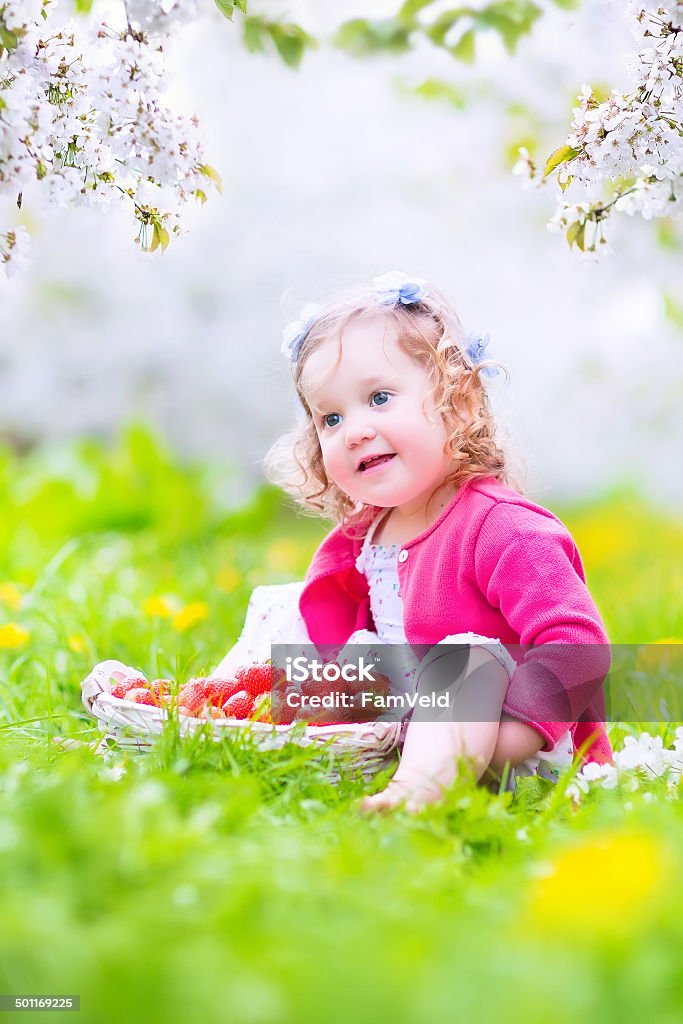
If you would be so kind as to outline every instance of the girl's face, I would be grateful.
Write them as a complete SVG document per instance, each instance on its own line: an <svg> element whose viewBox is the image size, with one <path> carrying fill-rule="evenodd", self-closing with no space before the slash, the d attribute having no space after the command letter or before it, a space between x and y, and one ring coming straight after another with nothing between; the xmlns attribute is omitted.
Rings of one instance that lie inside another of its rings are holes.
<svg viewBox="0 0 683 1024"><path fill-rule="evenodd" d="M322 342L307 359L301 375L301 388L314 418L327 474L339 488L354 500L381 507L401 507L406 515L420 514L451 468L445 449L448 431L436 409L428 373L398 345L395 329L381 315L352 322L344 328L341 340L336 335Z"/></svg>

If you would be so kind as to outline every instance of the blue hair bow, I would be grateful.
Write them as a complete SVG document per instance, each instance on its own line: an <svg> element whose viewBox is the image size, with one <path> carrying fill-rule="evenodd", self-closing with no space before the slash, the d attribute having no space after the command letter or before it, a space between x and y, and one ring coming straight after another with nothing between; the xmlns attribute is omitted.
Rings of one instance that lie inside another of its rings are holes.
<svg viewBox="0 0 683 1024"><path fill-rule="evenodd" d="M300 318L287 324L283 331L283 340L280 352L293 362L297 360L302 343L306 335L319 315L322 307L316 304L308 304L301 309Z"/></svg>
<svg viewBox="0 0 683 1024"><path fill-rule="evenodd" d="M468 334L465 340L464 345L465 354L475 367L488 358L486 350L490 341L490 334L475 331ZM481 368L479 371L482 376L489 377L495 377L499 371L497 367L486 366Z"/></svg>
<svg viewBox="0 0 683 1024"><path fill-rule="evenodd" d="M418 278L412 278L400 271L391 271L373 279L373 292L376 298L381 304L390 305L409 305L419 303L429 296L426 280Z"/></svg>

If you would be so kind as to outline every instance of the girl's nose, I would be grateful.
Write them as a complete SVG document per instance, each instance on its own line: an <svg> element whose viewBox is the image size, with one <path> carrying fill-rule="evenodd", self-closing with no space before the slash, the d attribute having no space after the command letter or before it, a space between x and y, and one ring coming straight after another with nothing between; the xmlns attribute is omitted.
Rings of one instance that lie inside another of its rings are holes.
<svg viewBox="0 0 683 1024"><path fill-rule="evenodd" d="M346 443L348 447L353 448L364 441L373 439L376 435L376 431L372 425L365 416L359 416L352 419L347 419L346 426Z"/></svg>

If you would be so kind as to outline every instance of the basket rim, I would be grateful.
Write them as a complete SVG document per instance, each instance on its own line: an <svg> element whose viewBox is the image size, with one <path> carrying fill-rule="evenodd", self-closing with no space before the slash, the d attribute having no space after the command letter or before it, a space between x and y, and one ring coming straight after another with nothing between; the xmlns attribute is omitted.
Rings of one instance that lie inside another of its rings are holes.
<svg viewBox="0 0 683 1024"><path fill-rule="evenodd" d="M185 721L218 727L222 729L238 727L252 729L258 732L275 732L279 734L295 731L302 723L298 722L280 724L233 718L218 719L199 717L191 715L184 715L179 718ZM323 725L306 724L303 735L314 737L325 735L353 735L361 732L374 731L372 727L379 724L389 730L392 725L401 723L373 721L363 723L343 723ZM115 696L107 691L102 691L94 699L92 705L93 712L96 704L104 705L111 704L115 707L125 705L126 709L134 710L161 721L169 720L168 709L160 706L139 703Z"/></svg>

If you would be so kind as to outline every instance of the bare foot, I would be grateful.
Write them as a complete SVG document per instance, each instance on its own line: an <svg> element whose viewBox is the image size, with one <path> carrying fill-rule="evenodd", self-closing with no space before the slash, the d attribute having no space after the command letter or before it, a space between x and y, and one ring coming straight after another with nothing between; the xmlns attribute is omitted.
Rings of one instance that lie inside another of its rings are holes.
<svg viewBox="0 0 683 1024"><path fill-rule="evenodd" d="M400 807L411 813L417 813L429 804L437 802L443 798L443 789L434 782L410 782L397 779L392 779L385 789L373 795L365 797L360 804L360 811L365 812L372 812L388 810Z"/></svg>

